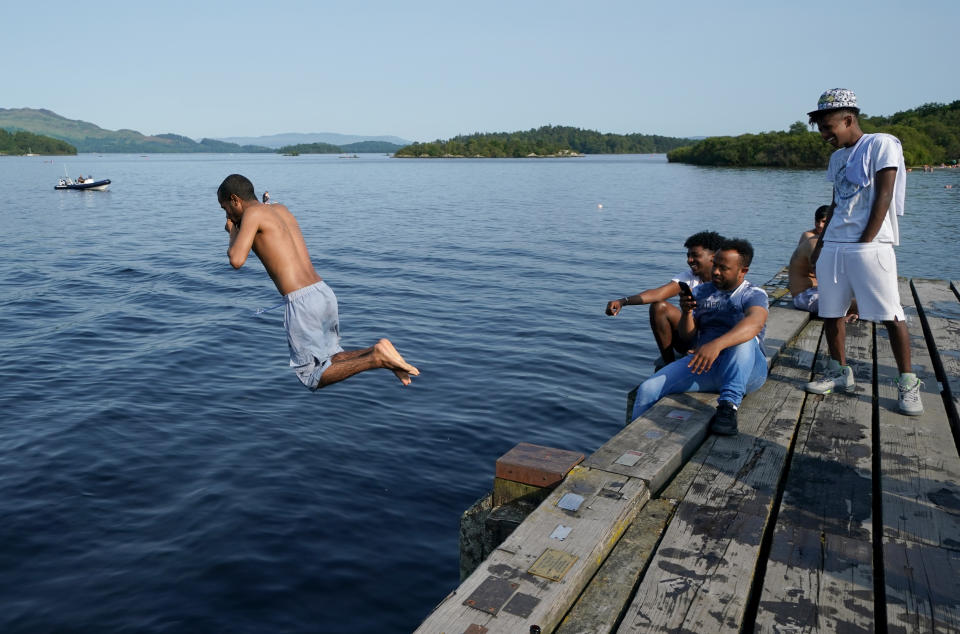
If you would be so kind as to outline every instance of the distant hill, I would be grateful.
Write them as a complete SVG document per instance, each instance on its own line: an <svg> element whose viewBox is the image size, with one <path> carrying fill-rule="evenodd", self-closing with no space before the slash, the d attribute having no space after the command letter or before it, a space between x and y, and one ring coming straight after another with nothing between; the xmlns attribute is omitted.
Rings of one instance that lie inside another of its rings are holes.
<svg viewBox="0 0 960 634"><path fill-rule="evenodd" d="M133 130L106 130L88 122L68 119L48 110L27 108L13 109L0 109L0 127L11 132L24 131L51 137L71 144L80 152L121 153L193 153L208 152L229 153L272 152L272 149L260 146L244 146L207 139L197 142L189 138L171 133L149 136Z"/></svg>
<svg viewBox="0 0 960 634"><path fill-rule="evenodd" d="M288 146L319 143L324 143L340 147L364 141L376 141L394 144L400 147L410 144L410 141L394 136L362 136L323 132L321 133L287 133L255 137L231 137L221 138L217 140L240 144L252 144L277 149Z"/></svg>
<svg viewBox="0 0 960 634"><path fill-rule="evenodd" d="M565 126L545 126L527 131L492 133L480 133L455 137L446 141L439 140L431 143L415 143L396 151L396 157L478 157L489 158L543 156L571 156L580 154L664 153L692 143L691 139L639 134L611 134Z"/></svg>

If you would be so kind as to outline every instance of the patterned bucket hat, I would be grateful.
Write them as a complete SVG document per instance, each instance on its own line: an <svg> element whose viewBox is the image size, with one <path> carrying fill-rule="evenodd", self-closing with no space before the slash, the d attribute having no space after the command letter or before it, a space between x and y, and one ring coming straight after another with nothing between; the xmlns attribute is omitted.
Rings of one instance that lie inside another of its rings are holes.
<svg viewBox="0 0 960 634"><path fill-rule="evenodd" d="M859 112L856 96L852 90L841 88L836 88L825 91L819 98L817 105L817 109L808 113L808 116L812 116L820 112L845 108L850 108Z"/></svg>

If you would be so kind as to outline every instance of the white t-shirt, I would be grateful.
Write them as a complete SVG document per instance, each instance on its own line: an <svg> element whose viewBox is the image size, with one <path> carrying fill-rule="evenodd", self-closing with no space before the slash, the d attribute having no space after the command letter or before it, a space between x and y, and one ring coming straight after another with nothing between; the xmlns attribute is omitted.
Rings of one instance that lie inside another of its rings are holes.
<svg viewBox="0 0 960 634"><path fill-rule="evenodd" d="M701 279L693 273L690 269L686 269L684 272L680 273L672 278L671 279L676 282L683 281L692 289L703 283Z"/></svg>
<svg viewBox="0 0 960 634"><path fill-rule="evenodd" d="M831 156L827 172L827 180L833 183L836 208L824 234L824 242L857 242L868 222L876 193L875 185L876 173L882 169L893 167L897 169L893 198L890 207L874 242L899 244L898 214L902 216L906 176L904 162L900 141L891 135L879 133L863 135L853 147L837 149Z"/></svg>

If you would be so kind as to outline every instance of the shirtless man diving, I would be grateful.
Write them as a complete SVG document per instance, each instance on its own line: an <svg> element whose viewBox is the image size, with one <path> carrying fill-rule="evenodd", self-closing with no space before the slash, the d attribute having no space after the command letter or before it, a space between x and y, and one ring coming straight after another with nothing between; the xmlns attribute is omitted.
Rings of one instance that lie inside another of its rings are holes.
<svg viewBox="0 0 960 634"><path fill-rule="evenodd" d="M230 264L237 270L245 263L251 250L258 256L285 301L284 321L290 352L290 364L303 384L314 391L364 371L380 368L391 370L404 385L410 385L412 375L419 375L418 369L406 362L388 339L381 339L370 348L345 351L339 345L338 307L335 295L314 269L297 221L283 204L263 204L257 200L251 180L239 174L232 174L223 181L217 192L218 202L226 213L225 229L230 235L228 253Z"/></svg>

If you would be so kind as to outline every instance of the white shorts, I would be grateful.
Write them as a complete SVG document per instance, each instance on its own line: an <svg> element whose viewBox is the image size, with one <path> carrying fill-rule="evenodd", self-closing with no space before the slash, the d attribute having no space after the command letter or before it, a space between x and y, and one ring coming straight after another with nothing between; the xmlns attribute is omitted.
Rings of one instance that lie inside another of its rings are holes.
<svg viewBox="0 0 960 634"><path fill-rule="evenodd" d="M847 243L825 242L817 262L816 271L820 298L818 316L825 318L839 318L846 314L855 296L857 303L857 310L860 319L877 322L898 320L906 321L900 302L896 261L893 245L886 243Z"/></svg>

